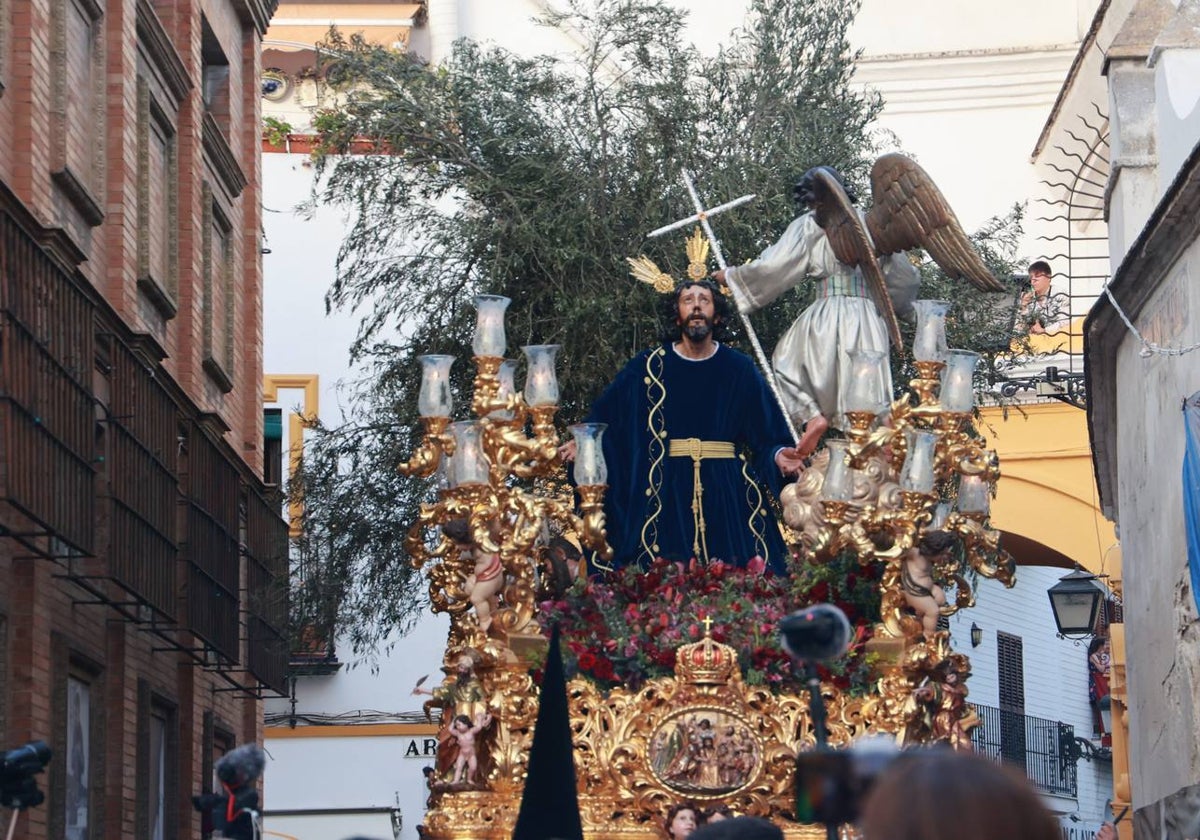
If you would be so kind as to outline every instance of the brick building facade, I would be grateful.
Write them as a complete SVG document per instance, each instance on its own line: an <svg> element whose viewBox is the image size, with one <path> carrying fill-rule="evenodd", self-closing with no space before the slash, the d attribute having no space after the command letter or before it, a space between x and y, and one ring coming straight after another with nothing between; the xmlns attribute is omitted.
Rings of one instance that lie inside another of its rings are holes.
<svg viewBox="0 0 1200 840"><path fill-rule="evenodd" d="M263 484L260 144L260 41L274 7L272 0L0 0L0 749L45 739L55 753L40 783L48 798L18 822L17 838L192 838L201 833L189 796L211 786L214 759L237 743L261 739L261 696L285 684L286 530L273 489Z"/></svg>

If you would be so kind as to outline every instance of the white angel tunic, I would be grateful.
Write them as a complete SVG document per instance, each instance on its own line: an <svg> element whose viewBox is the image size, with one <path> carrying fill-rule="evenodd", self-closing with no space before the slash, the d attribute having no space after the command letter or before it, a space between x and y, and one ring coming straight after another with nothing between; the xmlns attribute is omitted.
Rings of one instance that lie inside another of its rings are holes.
<svg viewBox="0 0 1200 840"><path fill-rule="evenodd" d="M794 220L780 238L749 264L728 269L725 276L740 310L748 314L763 308L787 291L810 279L817 284L817 299L801 313L776 346L772 362L788 412L799 425L821 413L835 428L844 428L844 386L850 382L850 353L860 349L888 352L889 342L885 324L868 294L860 271L838 261L813 212L807 212ZM914 291L920 275L904 253L879 258L888 286ZM888 405L892 400L891 370L886 368L879 384L881 402Z"/></svg>

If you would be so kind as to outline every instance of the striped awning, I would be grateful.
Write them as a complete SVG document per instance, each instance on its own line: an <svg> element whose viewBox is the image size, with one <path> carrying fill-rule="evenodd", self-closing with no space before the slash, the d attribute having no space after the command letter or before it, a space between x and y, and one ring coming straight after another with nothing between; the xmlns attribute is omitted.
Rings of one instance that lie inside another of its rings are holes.
<svg viewBox="0 0 1200 840"><path fill-rule="evenodd" d="M391 48L406 47L411 29L419 23L424 12L423 3L321 3L285 2L280 5L263 40L263 48L268 49L288 50L311 49L317 42L326 40L331 26L336 26L345 38L358 33L368 42Z"/></svg>

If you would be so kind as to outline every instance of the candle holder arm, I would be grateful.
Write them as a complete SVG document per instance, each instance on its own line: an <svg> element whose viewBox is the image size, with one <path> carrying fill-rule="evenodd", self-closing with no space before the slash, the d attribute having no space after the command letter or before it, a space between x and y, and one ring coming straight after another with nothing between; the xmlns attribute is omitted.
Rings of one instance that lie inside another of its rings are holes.
<svg viewBox="0 0 1200 840"><path fill-rule="evenodd" d="M403 475L410 477L429 477L437 468L443 455L450 456L455 452L454 438L446 432L450 418L436 417L422 417L421 422L425 429L421 442L408 461L397 465L397 470Z"/></svg>

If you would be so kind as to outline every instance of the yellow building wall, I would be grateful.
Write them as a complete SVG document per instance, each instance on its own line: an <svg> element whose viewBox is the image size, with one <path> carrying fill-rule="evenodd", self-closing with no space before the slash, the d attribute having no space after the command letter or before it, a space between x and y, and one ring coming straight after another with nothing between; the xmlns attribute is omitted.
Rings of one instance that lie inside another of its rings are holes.
<svg viewBox="0 0 1200 840"><path fill-rule="evenodd" d="M1018 540L1023 556L1017 556L1018 562L1061 564L1065 558L1096 574L1119 574L1119 553L1114 526L1100 512L1084 410L1054 401L1004 409L997 407L984 408L978 428L999 455L1001 474L991 512L992 527L1048 548L1040 557L1033 546Z"/></svg>

